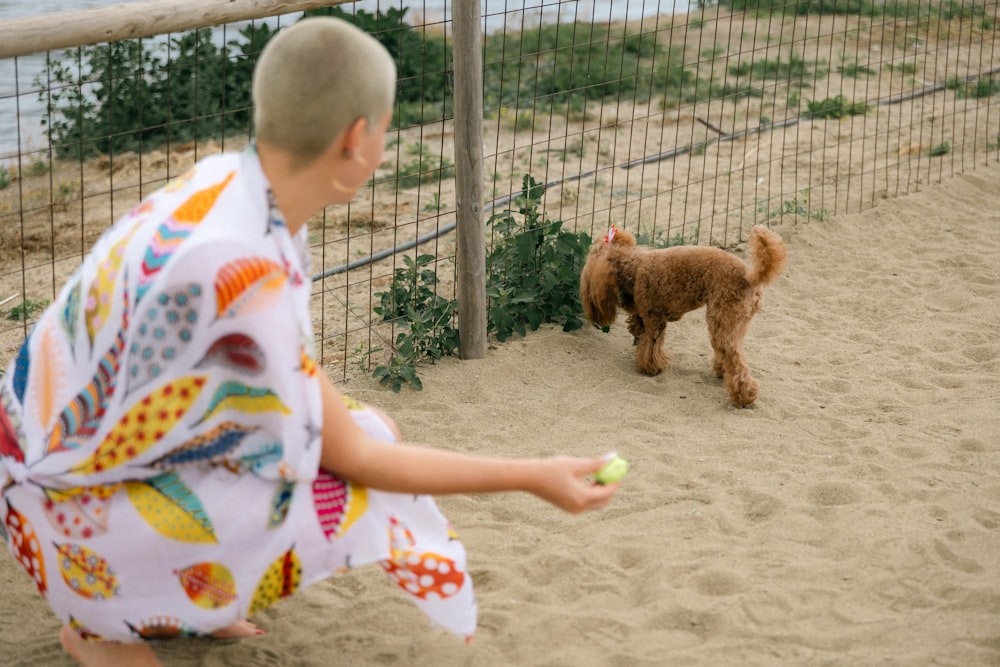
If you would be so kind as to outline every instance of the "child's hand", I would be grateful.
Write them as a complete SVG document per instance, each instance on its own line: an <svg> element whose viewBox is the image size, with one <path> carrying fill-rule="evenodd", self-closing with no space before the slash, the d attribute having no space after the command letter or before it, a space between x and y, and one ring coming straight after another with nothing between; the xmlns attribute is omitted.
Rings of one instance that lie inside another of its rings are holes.
<svg viewBox="0 0 1000 667"><path fill-rule="evenodd" d="M607 463L607 457L588 459L565 457L553 457L538 461L538 468L534 482L529 490L537 496L570 513L574 514L601 509L608 505L621 484L599 485L593 482L593 475Z"/></svg>

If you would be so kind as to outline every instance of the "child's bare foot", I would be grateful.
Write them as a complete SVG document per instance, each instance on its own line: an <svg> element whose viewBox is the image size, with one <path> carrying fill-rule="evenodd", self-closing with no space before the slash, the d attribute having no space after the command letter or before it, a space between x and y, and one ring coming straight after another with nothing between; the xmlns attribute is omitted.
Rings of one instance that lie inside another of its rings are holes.
<svg viewBox="0 0 1000 667"><path fill-rule="evenodd" d="M264 631L248 620L241 620L229 626L222 628L211 633L213 638L220 639L235 639L256 636L264 634Z"/></svg>
<svg viewBox="0 0 1000 667"><path fill-rule="evenodd" d="M64 624L61 629L60 640L65 650L78 662L85 667L106 667L111 665L125 667L163 667L161 663L149 645L145 643L132 643L128 644L102 641L88 641Z"/></svg>

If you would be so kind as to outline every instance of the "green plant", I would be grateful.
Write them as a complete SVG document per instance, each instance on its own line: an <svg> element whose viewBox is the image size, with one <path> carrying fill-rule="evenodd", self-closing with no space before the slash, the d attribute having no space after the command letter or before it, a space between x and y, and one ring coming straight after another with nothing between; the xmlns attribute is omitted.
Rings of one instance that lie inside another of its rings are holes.
<svg viewBox="0 0 1000 667"><path fill-rule="evenodd" d="M41 155L39 155L32 159L25 171L25 175L29 177L37 177L48 173L50 168L49 162Z"/></svg>
<svg viewBox="0 0 1000 667"><path fill-rule="evenodd" d="M914 63L903 63L895 64L890 62L883 64L883 68L891 72L899 72L908 75L913 75L919 70L918 65Z"/></svg>
<svg viewBox="0 0 1000 667"><path fill-rule="evenodd" d="M871 76L876 74L875 70L857 63L851 63L839 66L838 66L837 71L843 76L850 78L859 78L863 76Z"/></svg>
<svg viewBox="0 0 1000 667"><path fill-rule="evenodd" d="M396 188L405 189L411 188L428 183L437 183L444 179L454 177L454 165L446 157L433 154L427 145L419 142L415 142L406 146L406 153L413 158L398 167L395 175L374 180L376 183L395 181Z"/></svg>
<svg viewBox="0 0 1000 667"><path fill-rule="evenodd" d="M772 219L776 217L780 218L787 215L792 216L803 216L818 220L823 220L829 212L825 209L821 209L817 211L812 211L809 207L808 189L802 193L802 200L797 197L790 200L783 201L781 205L773 210L769 209L767 200L762 200L758 202L756 212L768 220Z"/></svg>
<svg viewBox="0 0 1000 667"><path fill-rule="evenodd" d="M9 309L6 314L6 320L25 322L32 318L37 312L45 308L49 302L48 300L34 300L29 298L25 298L22 303Z"/></svg>
<svg viewBox="0 0 1000 667"><path fill-rule="evenodd" d="M720 0L719 5L730 7L734 11L741 11L763 13L780 13L798 15L823 14L849 14L872 17L882 17L913 18L929 12L926 4L922 7L920 1L893 0L738 0Z"/></svg>
<svg viewBox="0 0 1000 667"><path fill-rule="evenodd" d="M0 165L0 191L10 186L13 181L13 172L11 168L4 165Z"/></svg>
<svg viewBox="0 0 1000 667"><path fill-rule="evenodd" d="M980 77L972 81L966 81L956 78L949 79L945 85L947 89L954 90L958 98L963 99L967 98L976 99L982 99L990 97L1000 92L1000 80L996 80L991 77Z"/></svg>
<svg viewBox="0 0 1000 667"><path fill-rule="evenodd" d="M638 232L635 236L637 244L651 247L659 249L687 245L695 245L698 241L700 230L700 226L696 226L693 230L686 235L682 231L678 232L671 236L664 236L664 231L659 231L654 234L650 233Z"/></svg>
<svg viewBox="0 0 1000 667"><path fill-rule="evenodd" d="M579 296L579 274L590 246L590 238L585 232L573 233L562 229L562 222L548 220L540 209L545 187L526 174L523 178L521 194L516 199L517 211L506 210L492 216L488 222L492 232L492 248L488 250L486 258L486 293L489 300L488 329L502 342L516 334L523 336L547 322L562 323L564 331L576 330L583 326Z"/></svg>
<svg viewBox="0 0 1000 667"><path fill-rule="evenodd" d="M664 106L672 106L687 99L704 99L709 91L688 65L683 46L666 46L655 32L636 32L630 27L580 22L547 24L517 32L502 31L484 36L484 105L490 109L522 106L529 100L535 114L554 113L577 115L584 113L587 101L626 96L640 103L658 96Z"/></svg>
<svg viewBox="0 0 1000 667"><path fill-rule="evenodd" d="M165 143L202 139L235 132L246 132L251 116L250 86L256 55L274 33L267 24L248 25L239 32L244 41L234 40L223 46L216 45L209 29L191 31L155 47L140 39L120 41L64 52L61 58L51 59L36 80L41 101L46 105L52 119L45 131L58 156L78 159L97 153L147 150Z"/></svg>
<svg viewBox="0 0 1000 667"><path fill-rule="evenodd" d="M821 78L827 74L827 70L819 67L824 61L808 61L793 53L787 62L783 62L779 59L764 59L748 61L729 66L727 70L730 75L740 77L745 77L749 76L751 80L796 80L801 81L807 78Z"/></svg>
<svg viewBox="0 0 1000 667"><path fill-rule="evenodd" d="M424 205L423 209L425 212L438 213L445 204L442 201L439 192L433 192L431 195L431 200Z"/></svg>
<svg viewBox="0 0 1000 667"><path fill-rule="evenodd" d="M383 322L393 322L399 331L394 340L392 355L387 364L376 366L372 375L382 384L397 392L406 384L418 390L423 386L417 374L417 364L427 359L438 359L457 352L459 344L459 332L452 324L457 301L444 298L437 293L437 274L428 266L436 260L433 255L423 254L414 259L404 255L405 267L396 269L390 289L386 292L376 293L380 303L373 309Z"/></svg>
<svg viewBox="0 0 1000 667"><path fill-rule="evenodd" d="M950 0L942 4L939 10L940 16L943 20L956 20L980 18L985 16L985 7L981 4L961 2L957 2L954 0Z"/></svg>
<svg viewBox="0 0 1000 667"><path fill-rule="evenodd" d="M950 143L946 141L936 145L932 147L928 150L926 154L931 157L935 157L942 156L948 154L951 150Z"/></svg>
<svg viewBox="0 0 1000 667"><path fill-rule="evenodd" d="M864 115L869 109L869 105L863 102L852 103L847 101L842 94L835 97L822 100L815 100L807 101L807 110L803 115L808 118L819 119L837 119L853 115Z"/></svg>

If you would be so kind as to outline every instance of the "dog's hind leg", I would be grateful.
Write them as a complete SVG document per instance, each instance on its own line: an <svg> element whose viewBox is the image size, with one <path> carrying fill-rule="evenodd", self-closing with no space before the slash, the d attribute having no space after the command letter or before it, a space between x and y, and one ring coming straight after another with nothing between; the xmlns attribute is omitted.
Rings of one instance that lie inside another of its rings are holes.
<svg viewBox="0 0 1000 667"><path fill-rule="evenodd" d="M630 319L630 330L635 336L635 331L639 331L640 335L636 339L636 348L635 359L638 370L645 375L655 376L669 366L670 360L669 354L663 348L664 335L667 321L665 319L650 317L644 319L635 313ZM637 327L633 331L633 323L637 323Z"/></svg>
<svg viewBox="0 0 1000 667"><path fill-rule="evenodd" d="M716 311L706 313L711 342L714 351L713 362L713 371L724 379L724 385L731 400L737 407L747 407L755 402L758 392L759 384L752 376L743 352L743 341L751 320L740 317L733 317L731 312L721 315Z"/></svg>

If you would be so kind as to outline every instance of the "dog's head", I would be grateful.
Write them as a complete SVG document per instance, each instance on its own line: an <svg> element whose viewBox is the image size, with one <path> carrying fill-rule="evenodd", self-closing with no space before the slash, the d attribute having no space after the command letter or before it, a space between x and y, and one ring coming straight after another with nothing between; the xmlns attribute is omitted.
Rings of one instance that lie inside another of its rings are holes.
<svg viewBox="0 0 1000 667"><path fill-rule="evenodd" d="M598 326L610 326L616 318L619 301L619 291L614 264L615 258L622 254L623 250L637 246L634 236L628 232L612 227L602 241L594 243L590 250L580 278L581 300L586 318Z"/></svg>

